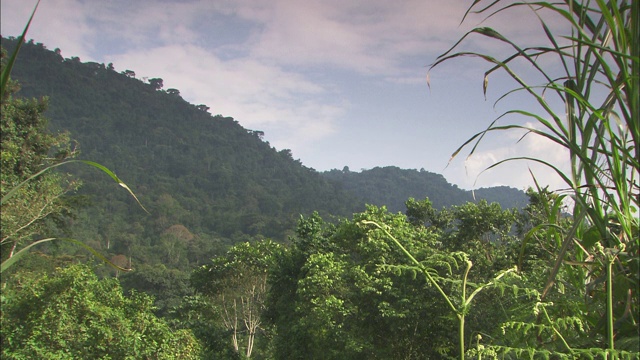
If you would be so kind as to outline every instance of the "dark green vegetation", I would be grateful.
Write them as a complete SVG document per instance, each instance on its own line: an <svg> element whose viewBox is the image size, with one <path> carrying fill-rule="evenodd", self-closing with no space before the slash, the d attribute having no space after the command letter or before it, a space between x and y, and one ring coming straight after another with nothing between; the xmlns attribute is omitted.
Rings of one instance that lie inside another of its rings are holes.
<svg viewBox="0 0 640 360"><path fill-rule="evenodd" d="M86 181L82 194L91 194L98 207L111 214L108 224L125 222L112 219L119 216L141 222L147 232L145 236L158 235L174 224L182 224L194 233L206 233L235 242L245 235L260 235L283 239L286 231L294 226L297 214L331 210L334 215L345 215L356 209L355 202L312 170L293 159L290 150L277 151L261 139L261 132L244 129L233 118L209 115L206 107L192 105L183 100L177 92L160 90L155 86L114 71L102 64L82 63L77 58L65 59L37 44L24 44L12 76L21 83L21 95L27 97L47 96L50 100L47 113L52 131L69 131L73 139L78 142L82 157L101 163L125 179L152 213L151 218L137 208L130 207L125 194L103 192L106 180L84 168L69 170ZM2 43L10 52L14 43L5 39ZM103 214L90 214L97 219L104 218ZM99 234L102 238L109 236L103 229ZM111 245L119 246L114 238Z"/></svg>
<svg viewBox="0 0 640 360"><path fill-rule="evenodd" d="M20 95L28 98L48 96L49 129L54 132L65 131L77 142L81 158L96 161L114 171L132 187L151 215L136 207L126 193L109 190L109 179L91 169L79 167L64 169L85 182L79 193L90 205L78 213L79 220L72 225L77 236L90 240L92 246L131 257L134 263L150 263L158 260L171 267L189 268L189 264L200 263L228 245L257 236L284 241L291 232L299 215L318 211L321 215L342 217L363 209L365 203L387 206L392 212L403 211L406 198L432 198L437 207L457 205L473 200L471 194L447 183L441 175L394 168L378 168L360 173L332 171L321 174L293 159L290 150L278 151L262 140L260 131L245 130L232 118L211 115L201 106L194 106L183 100L176 89L161 90L161 81L155 79L150 85L134 78L131 72L118 73L101 64L81 63L78 58L65 59L41 45L29 41L22 47L19 60L13 71L13 78L20 81ZM523 192L510 188L509 197L500 199L509 207L524 206L527 200ZM10 52L15 46L15 40L3 39L3 44ZM177 246L169 245L177 235L184 242ZM475 194L480 198L487 189L481 189ZM488 201L495 201L495 197L487 196ZM494 192L504 194L503 188Z"/></svg>
<svg viewBox="0 0 640 360"><path fill-rule="evenodd" d="M428 197L436 208L440 209L446 206L459 205L483 199L489 202L498 202L504 208L521 208L527 205L528 199L525 193L519 190L504 186L478 189L473 192L461 190L455 185L449 184L442 175L429 172L424 170L408 170L390 166L388 167L379 167L359 172L351 172L347 166L340 171L336 169L321 173L324 177L340 185L341 188L356 196L368 204L380 206L385 206L392 212L404 211L406 208L404 202L410 197L421 199Z"/></svg>
<svg viewBox="0 0 640 360"><path fill-rule="evenodd" d="M4 285L2 307L2 358L27 359L45 358L68 359L129 358L142 359L196 359L201 346L189 330L173 330L165 320L155 317L153 299L143 293L134 292L125 297L117 279L111 278L99 280L91 269L83 265L75 265L51 271L42 271L44 267L39 264L40 271L17 273ZM46 258L37 259L32 257L33 261L46 262Z"/></svg>
<svg viewBox="0 0 640 360"><path fill-rule="evenodd" d="M431 193L440 200L438 208L471 200L470 194L447 183L440 175L390 167L357 173L332 171L320 174L293 159L289 150L277 151L261 140L261 132L245 130L232 119L210 115L203 106L194 106L181 99L176 91L162 91L157 80L148 84L98 64L83 64L77 59L64 59L41 44L24 43L14 71L11 95L3 104L3 193L44 167L75 157L96 160L118 173L133 188L149 213L145 212L128 194L112 190L110 179L89 168L70 164L58 172L49 172L28 184L35 189L3 205L3 233L35 220L18 235L6 234L10 241L3 242L3 258L41 236L71 236L89 245L122 268L135 268L128 273L99 264L81 248L58 243L35 248L50 255L35 253L8 274L35 280L43 273L64 274L39 259L68 254L66 262L93 262L100 277L115 277L122 286L104 297L119 296L132 290L153 296L158 325L191 331L201 344L201 355L229 357L241 354L267 358L274 355L276 324L260 317L267 303L267 273L290 252L278 250L264 263L264 251L249 244L268 236L282 243L293 242L300 213L319 219L318 212L333 222L363 208L365 202L381 205L387 203L394 212L404 210L406 197L424 198ZM40 338L26 350L17 348L29 334L7 332L2 337L11 344L5 353L14 356L41 347L38 351L56 353L63 342L73 347L101 336L99 331L75 345L59 338L52 343ZM6 309L30 293L9 281L4 286L17 286L6 296ZM5 323L14 323L29 310L18 306L14 312L6 311ZM196 274L190 283L190 270L209 262L211 258L217 259L207 269L208 277ZM261 266L248 268L233 257L244 253L242 260L253 255ZM439 217L442 227L453 226L453 208ZM45 198L47 212L34 216L44 206L34 202L36 193ZM479 202L479 209L501 212L500 206ZM389 185L394 177L404 185L402 194ZM83 332L83 324L68 324L68 332ZM91 287L95 279L82 276L80 286ZM508 212L510 221L500 231L508 234L515 213ZM3 45L12 50L17 41L3 38ZM414 215L426 209L413 200ZM23 222L12 225L13 214L19 215ZM365 183L368 191L350 192ZM437 194L452 194L449 203ZM33 330L34 323L19 326ZM84 185L74 192L80 178ZM514 189L515 198L525 196ZM384 192L385 198L371 197ZM98 326L98 320L86 320ZM52 320L37 320L44 324Z"/></svg>
<svg viewBox="0 0 640 360"><path fill-rule="evenodd" d="M65 59L37 44L26 44L25 68L15 73L29 96L51 95L51 130L68 129L72 137L88 143L82 156L105 163L126 178L151 212L147 214L130 198L111 193L95 173L73 169L74 176L50 172L29 180L10 200L6 196L21 180L74 155L66 135L47 134L44 102L19 100L14 82L2 100L2 260L37 239L62 233L78 237L109 256L119 268L98 266L75 248L47 243L2 274L2 358L159 358L362 359L519 358L546 359L639 359L638 331L639 236L638 229L638 76L638 27L639 4L622 1L586 10L574 2L568 11L541 3L569 20L577 34L570 47L560 49L547 32L554 48L517 49L515 56L533 62L543 53L560 55L570 80L560 85L551 80L544 86L568 104L566 122L553 113L531 85L520 83L550 114L555 124L529 113L515 112L538 119L546 130L527 129L567 147L571 156L571 174L563 174L574 200L570 214L563 213L565 196L539 188L528 191L528 206L510 210L483 200L471 204L451 186L439 187L440 194L450 194L454 206L433 195L433 203L421 193L444 179L429 173L380 167L360 174L335 170L321 175L293 160L289 151L277 151L260 140L261 132L245 130L230 118L210 117L207 106L186 104L175 89L162 91L162 79L134 80L132 71L116 74L111 67ZM591 85L608 83L610 94L600 107L588 102ZM475 53L518 79L507 63ZM358 198L373 203L388 203L393 211L371 205L358 210ZM501 41L507 41L490 28L471 31ZM492 124L487 131L507 130L523 126ZM616 73L599 57L604 53L614 59ZM77 177L86 182L82 191L74 192ZM469 53L444 54L439 62ZM350 187L367 190L345 197ZM395 195L409 198L402 207ZM417 179L434 178L426 185Z"/></svg>

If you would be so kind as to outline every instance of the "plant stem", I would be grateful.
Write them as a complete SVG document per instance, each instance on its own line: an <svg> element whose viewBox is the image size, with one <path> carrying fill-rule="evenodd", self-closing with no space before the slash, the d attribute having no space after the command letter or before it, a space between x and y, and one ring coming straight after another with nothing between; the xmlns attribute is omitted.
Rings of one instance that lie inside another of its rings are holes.
<svg viewBox="0 0 640 360"><path fill-rule="evenodd" d="M614 334L613 327L614 323L613 318L613 287L612 268L615 257L611 254L606 254L607 268L607 325L608 337L609 349L614 350Z"/></svg>
<svg viewBox="0 0 640 360"><path fill-rule="evenodd" d="M380 225L374 221L363 220L362 224L370 224L375 226L384 232L401 250L412 262L418 266L426 276L430 283L438 290L449 306L457 315L459 322L459 333L460 359L464 360L465 356L464 327L465 318L464 311L457 309L446 294L424 266L412 256L396 238ZM463 280L462 301L463 306L466 306L465 291L467 276L472 265L471 261L467 261L467 266Z"/></svg>
<svg viewBox="0 0 640 360"><path fill-rule="evenodd" d="M542 306L542 310L547 320L550 324L552 329L562 342L569 351L572 355L573 354L573 350L562 335L556 328L550 318L544 306Z"/></svg>
<svg viewBox="0 0 640 360"><path fill-rule="evenodd" d="M465 359L465 344L464 335L465 321L465 317L464 313L460 313L462 314L458 314L459 324L459 343L460 359L463 360Z"/></svg>
<svg viewBox="0 0 640 360"><path fill-rule="evenodd" d="M409 253L399 241L385 229L381 226L375 222L371 221L363 220L362 223L365 224L370 224L375 226L382 230L389 237L414 264L420 268L426 276L431 284L436 288L445 300L451 309L457 314L459 314L458 310L435 280L429 273L425 267L413 257L411 253Z"/></svg>
<svg viewBox="0 0 640 360"><path fill-rule="evenodd" d="M467 266L463 277L462 290L462 297L461 302L462 306L461 310L458 315L459 323L459 336L460 358L462 360L464 360L465 356L465 342L464 338L465 320L465 316L467 305L468 307L466 296L466 284L469 272L472 266L472 262L467 260Z"/></svg>

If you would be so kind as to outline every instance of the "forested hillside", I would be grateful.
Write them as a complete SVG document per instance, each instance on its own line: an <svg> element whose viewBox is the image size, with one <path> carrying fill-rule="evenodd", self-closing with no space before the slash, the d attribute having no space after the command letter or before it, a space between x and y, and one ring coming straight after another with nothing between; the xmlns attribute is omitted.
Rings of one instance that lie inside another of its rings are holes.
<svg viewBox="0 0 640 360"><path fill-rule="evenodd" d="M379 206L386 206L391 212L406 211L405 201L409 198L423 199L428 197L436 208L440 208L478 201L483 199L489 202L497 202L504 208L523 208L528 202L528 198L523 191L505 186L492 188L483 188L475 190L474 193L460 189L455 185L448 183L442 175L423 170L402 169L392 166L388 166L353 172L346 167L341 170L336 169L322 173L324 177L337 183L345 190L361 199L366 203Z"/></svg>
<svg viewBox="0 0 640 360"><path fill-rule="evenodd" d="M72 164L61 168L83 183L69 201L74 204L74 217L62 219L64 235L79 239L118 264L135 267L135 272L119 275L124 289L135 289L153 295L161 313L176 305L182 296L192 293L187 284L188 271L222 253L232 244L270 237L280 243L289 241L300 216L317 212L329 221L350 217L354 212L363 211L366 203L388 207L391 212L405 212L405 200L412 197L418 200L430 197L437 209L473 201L471 194L448 183L441 175L395 168L377 168L359 173L337 170L321 173L306 167L287 150L277 150L263 140L261 131L244 129L233 118L220 115L211 116L209 106L191 104L182 99L178 89L163 89L162 79L138 80L132 70L116 72L111 64L83 63L77 58L64 59L58 50L48 50L45 45L29 41L23 45L12 75L19 85L18 98L48 98L45 114L50 132L67 132L80 151L77 158L95 161L108 167L130 186L149 213L145 212L126 192L119 191L110 178L94 168ZM52 247L48 252L73 254L86 259L86 253L82 248ZM2 39L2 45L10 52L16 46L16 39ZM510 189L518 199L526 198L525 193ZM102 276L114 272L107 268L102 268ZM507 206L520 206L524 204L510 202Z"/></svg>
<svg viewBox="0 0 640 360"><path fill-rule="evenodd" d="M481 189L472 195L447 183L442 176L422 171L385 167L354 173L347 168L321 173L304 166L287 150L276 150L263 140L261 131L244 129L233 118L210 114L208 106L188 104L177 89L164 90L162 78L137 80L133 71L116 72L111 64L82 63L78 58L65 59L33 41L24 44L10 80L13 58L2 52L0 89L1 155L0 167L1 357L9 359L451 359L639 359L640 229L639 221L638 106L638 2L599 2L593 4L578 2L537 4L568 23L572 36L556 35L545 12L534 13L552 46L519 47L490 27L474 29L431 65L473 54L496 65L490 72L503 69L519 86L500 98L522 90L543 106L541 115L518 109L506 111L532 117L540 127L527 130L566 148L572 170L561 174L558 164L548 163L565 180L568 190L527 189L525 205L520 191L507 188ZM460 49L466 36L483 35L515 46L514 54L505 61ZM533 64L549 83L529 86L509 61L519 58ZM530 3L474 4L467 10L497 16L518 6L531 10ZM566 114L556 114L547 102L550 97L565 103ZM521 125L498 125L494 122L487 131L522 129ZM105 164L129 185L133 192L115 174L97 163L77 160L78 156ZM2 38L2 45L12 51L18 42ZM541 56L548 52L561 60L554 63ZM70 139L76 139L82 152L79 156ZM499 199L505 207L484 200Z"/></svg>
<svg viewBox="0 0 640 360"><path fill-rule="evenodd" d="M162 90L162 79L136 80L133 71L117 72L109 65L81 62L79 58L64 59L55 51L47 50L43 45L30 42L23 47L12 75L21 85L20 97L49 97L47 116L52 131L68 131L72 139L77 141L82 159L90 159L108 167L131 186L150 212L150 216L131 204L125 195L109 190L108 180L91 169L81 168L65 169L85 181L80 194L90 194L98 212L90 214L102 237L109 237L107 227L120 227L117 233L127 232L125 227L137 221L144 225L145 236L161 234L174 225L182 225L193 233L203 233L238 240L244 236L260 235L285 240L287 230L292 229L299 214L315 211L344 217L362 206L312 169L303 166L287 149L277 150L261 139L262 132L244 129L232 118L219 115L212 116L207 105L191 105L181 98L178 89ZM16 42L3 38L3 46L11 51Z"/></svg>
<svg viewBox="0 0 640 360"><path fill-rule="evenodd" d="M111 64L83 63L76 56L65 60L58 50L48 50L45 45L31 41L23 46L12 76L21 84L20 97L49 97L47 115L51 131L67 131L78 144L81 158L98 162L110 168L132 187L151 214L146 214L124 194L109 190L109 179L92 169L77 167L65 169L84 181L79 194L89 195L92 204L81 213L81 217L92 218L91 222L79 221L76 231L110 249L129 254L136 245L152 243L176 225L202 239L230 244L252 236L263 236L283 241L293 228L299 215L317 211L321 214L342 217L363 209L365 203L386 206L393 211L405 211L404 203L410 196L420 200L428 196L438 208L473 201L471 194L448 183L441 175L394 168L375 169L358 173L333 170L322 174L301 164L288 149L278 150L262 139L262 131L245 129L232 118L218 115L206 105L193 105L182 99L178 89L163 89L162 78L138 80L132 70L116 72ZM512 189L513 199L502 199L504 207L525 206L525 193ZM3 39L2 45L10 51L15 47L15 39ZM166 255L169 264L179 259Z"/></svg>

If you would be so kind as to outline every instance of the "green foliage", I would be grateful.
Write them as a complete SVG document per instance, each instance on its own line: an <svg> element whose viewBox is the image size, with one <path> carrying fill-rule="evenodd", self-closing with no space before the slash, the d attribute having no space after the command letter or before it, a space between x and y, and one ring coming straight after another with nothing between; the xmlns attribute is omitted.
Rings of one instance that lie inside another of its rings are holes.
<svg viewBox="0 0 640 360"><path fill-rule="evenodd" d="M638 358L638 248L638 140L639 6L637 1L567 1L563 3L493 3L477 11L497 15L522 5L535 12L550 45L523 49L491 28L476 28L466 36L479 35L508 44L515 53L502 60L480 53L447 51L435 64L460 56L475 55L494 66L485 74L485 93L490 74L502 69L521 86L500 99L521 91L533 96L545 115L515 109L503 115L521 115L538 125L500 125L497 120L458 149L471 146L471 155L487 132L519 129L567 148L572 169L565 175L556 164L526 158L550 166L568 184L569 193L555 193L539 187L528 190L529 204L519 213L486 201L469 203L471 195L447 184L442 177L422 171L378 168L358 173L334 170L321 175L294 160L289 149L278 151L263 141L263 132L244 129L234 119L209 115L209 106L186 104L177 89L163 90L162 78L139 81L132 70L116 73L112 64L82 63L79 58L65 59L30 40L2 39L3 47L22 47L23 61L16 63L16 77L25 83L21 95L39 97L51 93L50 129L68 130L83 144L86 155L116 169L136 185L152 216L131 208L125 196L103 193L103 180L81 169L75 173L88 181L83 194L92 194L96 206L81 211L72 230L112 258L137 270L120 277L125 288L142 290L157 296L157 309L149 296L136 292L126 298L116 278L98 279L86 266L38 272L38 262L29 256L2 285L2 355L8 358L225 358L419 359L456 357L511 358ZM64 175L48 171L72 154L68 135L48 135L44 118L45 102L20 99L3 68L2 87L2 258L11 253L67 213L61 195L77 185ZM355 190L358 198L399 211L406 207L406 215L389 213L384 207L369 206L350 220L327 223L320 214L347 215L360 204L344 190ZM547 81L541 86L528 84L511 66L517 58L523 60ZM562 39L549 31L544 12L552 12L571 25L572 32ZM476 190L476 197L493 200L516 189ZM254 241L267 235L282 240L292 234L288 249L271 241ZM559 77L544 70L550 55L558 62ZM551 102L558 99L566 105L566 117L556 114ZM214 257L191 275L191 290L185 271ZM300 213L312 215L300 217L295 233L291 230ZM568 198L573 201L569 217L565 205ZM163 314L177 331L153 313ZM72 256L55 261L70 263ZM468 11L481 6L476 0Z"/></svg>
<svg viewBox="0 0 640 360"><path fill-rule="evenodd" d="M285 240L287 231L294 228L297 215L318 210L324 214L347 215L360 205L351 197L323 178L316 172L293 159L289 151L278 151L260 137L263 132L245 129L232 118L219 115L213 116L188 103L173 91L169 93L129 76L115 72L100 64L81 62L63 58L39 44L25 43L21 50L21 61L16 64L13 76L24 84L20 94L24 96L50 96L49 116L51 130L68 130L79 143L84 156L105 165L130 182L151 213L150 217L134 208L127 207L129 199L120 194L104 193L104 180L82 169L74 169L74 174L86 182L80 192L91 195L96 206L121 215L119 221L138 222L148 229L144 237L157 238L170 226L180 223L193 233L205 233L232 243L246 241L246 237L261 236ZM84 224L73 230L93 232L93 237L104 236L101 229L110 225L105 216L97 215L92 225ZM16 46L15 39L2 39L3 46L10 50Z"/></svg>
<svg viewBox="0 0 640 360"><path fill-rule="evenodd" d="M324 177L339 184L342 188L357 196L365 203L378 206L385 206L392 212L405 211L404 201L409 198L415 198L422 199L427 197L432 201L435 208L440 209L446 206L459 205L477 200L485 199L489 202L499 202L503 208L520 208L526 205L526 196L519 190L508 187L482 188L473 192L460 189L455 185L449 184L442 175L437 174L422 170L407 170L392 166L386 167L377 167L359 172L353 172L348 169L340 171L336 169L321 173Z"/></svg>
<svg viewBox="0 0 640 360"><path fill-rule="evenodd" d="M354 214L353 220L344 220L336 225L326 223L316 214L300 220L297 232L289 251L282 254L270 275L271 291L268 299L266 317L275 326L277 335L274 339L274 354L276 358L300 359L309 357L365 359L375 357L428 359L458 354L456 312L452 312L452 307L469 316L468 329L499 332L498 323L507 319L494 308L497 287L490 289L475 280L495 277L484 274L476 277L464 275L469 257L462 253L449 253L440 238L446 231L424 226L414 216L411 221L404 215L388 213L385 208L369 206L365 212ZM430 208L429 200L418 202L412 199L410 209L422 206L435 218L440 213ZM448 304L441 295L443 291L452 294ZM513 295L506 295L501 302L505 304L513 300ZM472 298L476 308L477 314L469 310ZM446 223L453 227L457 220L453 217ZM390 235L403 246L397 246L390 240ZM413 254L414 263L408 258L405 251ZM428 275L437 278L437 282L428 281ZM366 224L386 224L382 228ZM473 258L483 256L473 251ZM470 291L465 298L463 289ZM490 286L497 285L494 279Z"/></svg>
<svg viewBox="0 0 640 360"><path fill-rule="evenodd" d="M461 251L474 255L474 268L481 274L492 276L495 272L511 267L517 241L513 233L513 225L519 213L515 210L503 210L498 203L488 203L483 199L476 203L469 203L439 210L434 209L429 198L419 201L411 198L406 202L407 210L406 215L411 223L415 226L424 227L429 231L438 235L442 249L451 252Z"/></svg>
<svg viewBox="0 0 640 360"><path fill-rule="evenodd" d="M124 296L116 279L99 280L87 266L75 265L51 273L23 272L15 275L3 291L2 300L2 357L18 359L47 358L71 359L92 358L181 359L198 358L199 346L191 333L185 330L173 331L168 325L153 314L153 301L148 296L135 292L129 297Z"/></svg>
<svg viewBox="0 0 640 360"><path fill-rule="evenodd" d="M57 239L47 238L34 241L18 250L18 246L45 231L50 232L53 227L49 226L52 221L59 228L64 228L64 218L69 216L73 200L62 199L62 195L77 188L77 182L51 174L51 169L72 162L82 162L102 170L128 191L144 210L134 193L107 168L95 162L79 160L66 160L74 155L75 151L70 148L69 140L66 134L54 136L46 131L47 120L42 115L46 107L46 101L25 101L12 97L19 87L10 81L10 76L18 54L39 3L38 1L24 30L6 65L4 48L0 49L0 64L2 68L0 84L0 123L2 130L1 140L0 181L0 203L3 215L0 225L0 246L3 250L0 257L2 261L0 272L4 272L10 267L33 246ZM62 238L60 239L81 245L112 266L122 270L92 248L74 239Z"/></svg>
<svg viewBox="0 0 640 360"><path fill-rule="evenodd" d="M270 337L270 329L264 326L262 317L265 301L269 288L267 281L268 270L274 263L274 259L282 253L282 245L268 240L251 243L239 243L230 248L225 255L214 258L211 263L200 267L193 273L191 279L193 286L198 293L210 297L215 306L215 320L221 320L226 330L230 334L229 338L234 350L238 355L243 354L248 358L254 354L254 344L258 343L263 339ZM256 349L259 356L265 354L265 349Z"/></svg>
<svg viewBox="0 0 640 360"><path fill-rule="evenodd" d="M155 312L158 316L165 316L169 310L178 306L184 297L193 295L193 290L189 285L189 273L176 269L172 269L160 264L155 265L141 264L132 271L125 273L119 277L120 282L125 292L132 291L142 292L154 298Z"/></svg>
<svg viewBox="0 0 640 360"><path fill-rule="evenodd" d="M95 160L114 170L135 188L150 215L132 205L131 199L122 193L104 191L107 180L82 167L69 167L75 178L81 178L86 184L78 191L92 203L77 212L77 221L69 222L71 235L86 242L109 258L122 254L134 264L162 265L186 271L220 253L233 244L268 237L282 241L292 234L297 216L317 211L328 219L329 215L346 216L363 208L363 203L347 193L341 186L294 160L289 150L277 151L264 141L262 131L244 129L232 118L209 114L183 100L176 89L163 90L136 79L132 72L117 73L110 66L94 63L83 63L78 59L64 59L55 51L49 51L43 44L30 41L23 43L20 60L14 70L14 77L24 82L20 96L50 96L48 112L50 130L68 131L79 143L84 156ZM455 189L439 177L425 172L382 170L380 176L372 170L367 175L384 178L385 190L394 181L406 178L417 187L435 188L436 196L445 193L436 184L452 189L450 200L458 199ZM175 226L182 226L195 236L189 240L176 238L167 231ZM405 195L394 192L393 202L401 211ZM9 50L15 49L18 40L2 38L2 44ZM376 186L367 186L376 193L387 193Z"/></svg>
<svg viewBox="0 0 640 360"><path fill-rule="evenodd" d="M202 347L202 359L241 359L242 355L237 352L229 340L230 336L229 332L224 326L221 321L216 321L219 317L219 310L210 298L206 296L196 295L184 297L179 305L171 309L165 318L174 328L189 329L199 341ZM258 344L258 350L260 350L260 344Z"/></svg>
<svg viewBox="0 0 640 360"><path fill-rule="evenodd" d="M9 84L10 80L10 75L16 60L18 53L27 33L31 23L34 15L39 5L40 1L38 0L24 29L20 37L19 38L19 42L8 61L5 67L4 64L4 59L5 55L4 51L0 51L3 64L2 72L1 70L0 75L0 101L5 101L5 96L10 88Z"/></svg>
<svg viewBox="0 0 640 360"><path fill-rule="evenodd" d="M474 284L469 281L469 273L473 264L468 255L462 252L436 253L421 261L417 260L396 237L389 232L386 225L381 225L375 221L363 220L362 225L372 225L376 228L383 231L404 254L411 262L410 266L387 265L387 267L402 272L410 271L415 279L418 272L426 277L428 284L436 288L439 294L458 320L458 356L464 360L466 351L465 338L465 320L474 299L483 289L493 286L500 286L504 276L512 273L516 269L514 268L501 272L488 282L483 284ZM464 270L460 279L454 277L454 270L462 269L464 265ZM448 293L443 287L443 283L453 285ZM466 296L468 290L470 295Z"/></svg>
<svg viewBox="0 0 640 360"><path fill-rule="evenodd" d="M3 269L4 261L11 257L23 246L32 240L34 236L55 230L55 225L63 224L64 217L70 215L70 203L61 198L66 192L77 188L78 182L63 174L42 173L42 169L59 164L64 160L74 155L69 139L68 134L51 134L46 131L47 121L43 114L47 107L47 100L25 100L13 97L18 85L8 81L8 88L4 91L0 107L0 125L2 129L0 137L0 192L2 211L0 227L0 244L2 251ZM4 62L4 52L1 60Z"/></svg>
<svg viewBox="0 0 640 360"><path fill-rule="evenodd" d="M432 68L445 61L463 56L474 56L489 62L491 67L484 75L485 95L490 75L501 70L520 85L499 98L503 100L516 93L526 93L539 105L540 114L525 110L510 110L492 122L486 130L475 135L454 152L453 158L465 147L471 146L470 157L487 133L514 129L524 131L526 136L538 136L567 150L570 170L563 173L560 164L529 157L511 158L500 161L486 170L513 160L529 160L548 166L565 182L573 204L570 222L560 215L561 204L567 194L549 194L538 187L538 202L524 221L526 231L520 258L529 253L534 242L547 253L548 260L543 266L533 267L529 271L544 270L533 278L545 278L535 310L543 304L534 319L511 323L524 332L516 342L496 341L496 346L484 349L543 357L638 357L640 346L638 339L639 253L640 163L640 120L640 79L638 75L640 67L640 3L636 1L566 1L557 3L547 2L479 5L476 0L467 11L496 17L516 8L526 7L537 18L549 44L539 46L522 47L494 29L484 27L474 28L435 61ZM463 51L454 52L466 37L480 36L508 45L514 53L502 59L483 53ZM541 85L528 82L528 72L519 73L514 64L522 60L544 81ZM535 125L499 124L499 120L512 114L534 121ZM568 34L553 34L548 25L552 17L557 18L571 30ZM528 341L532 329L539 331L535 342ZM553 104L558 100L566 106L559 113ZM572 337L576 323L584 336ZM545 336L543 328L553 330Z"/></svg>

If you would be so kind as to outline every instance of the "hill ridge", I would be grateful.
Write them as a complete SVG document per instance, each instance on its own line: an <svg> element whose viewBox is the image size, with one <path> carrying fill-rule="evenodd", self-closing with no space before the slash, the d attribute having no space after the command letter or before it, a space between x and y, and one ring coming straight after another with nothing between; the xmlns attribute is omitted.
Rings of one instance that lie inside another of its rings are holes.
<svg viewBox="0 0 640 360"><path fill-rule="evenodd" d="M258 236L285 241L301 215L317 211L324 216L346 217L363 210L365 202L386 206L395 211L404 211L402 205L410 196L418 198L430 197L436 206L447 206L473 200L470 194L450 184L439 174L400 169L396 167L376 168L359 173L334 170L320 173L296 160L289 149L278 150L262 139L264 132L244 128L231 117L210 114L208 105L192 105L181 97L178 89L162 90L162 78L136 79L134 70L116 72L111 64L83 63L78 57L63 58L58 51L50 51L42 44L29 41L22 48L12 75L21 85L20 95L26 97L49 96L50 128L55 131L67 131L79 142L83 158L98 162L112 169L135 190L152 215L148 216L134 206L126 195L111 189L107 179L91 170L80 168L70 170L84 181L83 194L91 194L95 205L81 215L91 219L90 224L75 229L100 243L116 244L116 251L131 252L134 245L161 246L162 235L170 226L181 225L204 240L228 244ZM2 38L2 46L11 51L17 40ZM381 190L382 184L388 188L405 181L396 191ZM401 192L408 189L419 190L413 193ZM434 192L426 194L425 189L435 188ZM381 199L380 194L394 197Z"/></svg>

